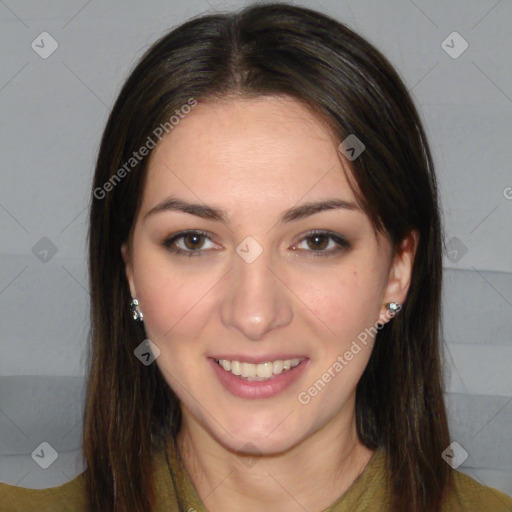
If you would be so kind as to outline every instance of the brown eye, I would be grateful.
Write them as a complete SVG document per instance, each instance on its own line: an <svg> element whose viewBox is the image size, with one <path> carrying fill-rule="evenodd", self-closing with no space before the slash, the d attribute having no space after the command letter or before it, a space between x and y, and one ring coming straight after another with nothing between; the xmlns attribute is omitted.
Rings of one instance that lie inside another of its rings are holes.
<svg viewBox="0 0 512 512"><path fill-rule="evenodd" d="M329 242L329 237L323 234L315 234L308 237L307 237L309 249L310 248L313 250L322 250L326 248Z"/></svg>
<svg viewBox="0 0 512 512"><path fill-rule="evenodd" d="M215 249L216 245L212 241L208 233L199 231L188 231L179 233L163 241L162 244L167 250L178 255L195 256L202 256L209 252L210 249Z"/></svg>
<svg viewBox="0 0 512 512"><path fill-rule="evenodd" d="M182 237L185 247L190 250L196 250L201 248L204 243L206 236L201 234L195 233L190 233Z"/></svg>
<svg viewBox="0 0 512 512"><path fill-rule="evenodd" d="M294 248L295 251L298 248L310 256L330 256L350 248L350 243L337 234L326 231L320 231L316 232L311 232L305 235Z"/></svg>

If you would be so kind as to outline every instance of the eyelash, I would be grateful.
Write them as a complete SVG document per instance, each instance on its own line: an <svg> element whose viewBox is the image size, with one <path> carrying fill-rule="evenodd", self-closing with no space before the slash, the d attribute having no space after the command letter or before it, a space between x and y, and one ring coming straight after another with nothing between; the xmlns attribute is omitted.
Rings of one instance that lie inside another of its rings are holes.
<svg viewBox="0 0 512 512"><path fill-rule="evenodd" d="M311 257L325 257L333 255L343 250L350 248L350 244L346 240L332 232L319 230L312 230L300 239L298 243L300 243L316 235L325 236L336 243L339 246L334 250L324 251L326 250L316 251L313 250L307 251ZM203 256L207 251L199 249L194 251L190 250L185 250L172 246L176 241L185 237L185 236L194 234L207 237L211 241L209 234L203 231L197 230L190 230L181 232L163 241L162 245L170 252L178 255L190 257Z"/></svg>

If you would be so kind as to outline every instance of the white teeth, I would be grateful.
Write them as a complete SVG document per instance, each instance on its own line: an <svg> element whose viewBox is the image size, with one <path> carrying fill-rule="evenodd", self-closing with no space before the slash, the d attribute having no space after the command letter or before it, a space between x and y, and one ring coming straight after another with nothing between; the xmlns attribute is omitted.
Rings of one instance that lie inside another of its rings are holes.
<svg viewBox="0 0 512 512"><path fill-rule="evenodd" d="M282 360L278 360L273 362L273 373L277 375L278 374L282 372L284 367L284 363Z"/></svg>
<svg viewBox="0 0 512 512"><path fill-rule="evenodd" d="M240 376L245 379L253 381L259 381L271 379L273 376L278 375L298 365L302 359L298 358L287 360L278 360L255 364L244 362L224 360L225 359L217 360L217 362L225 371L229 371L235 375Z"/></svg>
<svg viewBox="0 0 512 512"><path fill-rule="evenodd" d="M240 362L236 361L232 361L231 364L231 372L235 375L241 375L242 371Z"/></svg>
<svg viewBox="0 0 512 512"><path fill-rule="evenodd" d="M273 363L271 362L267 362L260 364L256 365L256 375L259 377L268 378L272 376L273 372Z"/></svg>
<svg viewBox="0 0 512 512"><path fill-rule="evenodd" d="M241 375L244 377L255 377L256 375L256 365L249 363L243 362L241 365L241 371L242 371Z"/></svg>

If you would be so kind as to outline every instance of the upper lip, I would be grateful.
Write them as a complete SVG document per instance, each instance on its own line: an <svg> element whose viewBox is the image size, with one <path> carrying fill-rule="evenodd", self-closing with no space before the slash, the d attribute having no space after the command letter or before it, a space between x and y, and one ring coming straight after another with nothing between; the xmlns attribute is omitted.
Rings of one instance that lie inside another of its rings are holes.
<svg viewBox="0 0 512 512"><path fill-rule="evenodd" d="M271 354L259 356L245 355L228 355L225 354L221 355L210 356L216 360L223 360L245 362L247 363L258 364L280 360L285 360L298 359L302 360L307 359L307 356L300 355L294 354L295 355L287 354Z"/></svg>

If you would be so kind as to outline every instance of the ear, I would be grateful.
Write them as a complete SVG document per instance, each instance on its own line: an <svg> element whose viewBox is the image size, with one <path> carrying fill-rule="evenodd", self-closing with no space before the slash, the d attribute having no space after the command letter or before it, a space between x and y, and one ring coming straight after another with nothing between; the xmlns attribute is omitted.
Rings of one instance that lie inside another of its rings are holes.
<svg viewBox="0 0 512 512"><path fill-rule="evenodd" d="M388 280L385 291L383 304L380 312L379 323L387 323L392 317L385 306L386 303L395 302L401 304L405 302L411 281L413 264L418 245L419 237L418 231L413 230L404 238L395 253L392 260L389 273Z"/></svg>
<svg viewBox="0 0 512 512"><path fill-rule="evenodd" d="M132 266L131 255L128 243L126 242L121 245L121 252L123 260L125 264L125 272L129 286L132 298L136 297L136 292L133 280L133 273Z"/></svg>

